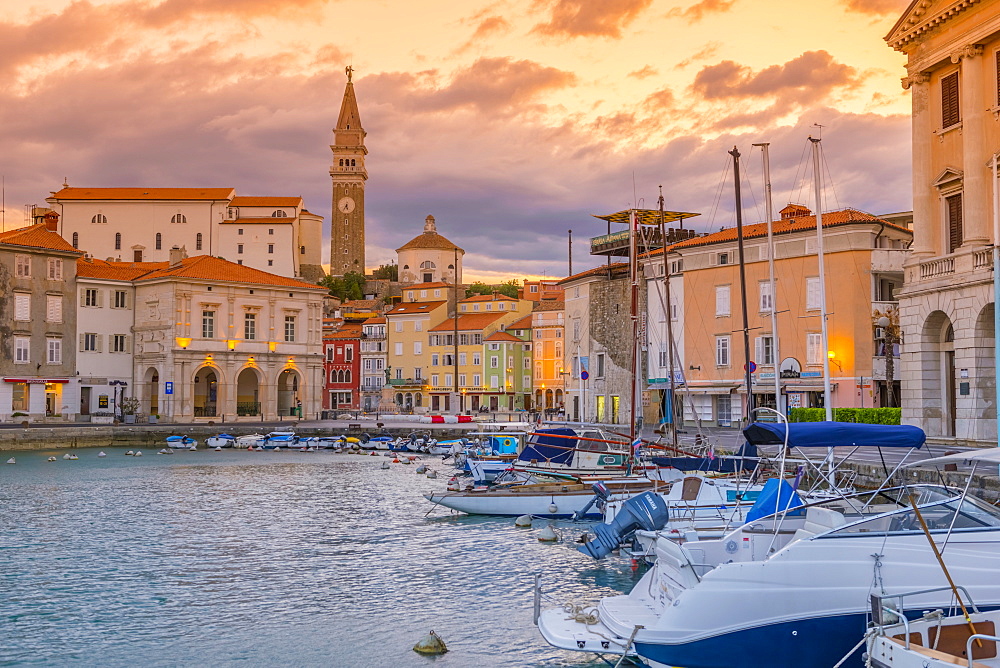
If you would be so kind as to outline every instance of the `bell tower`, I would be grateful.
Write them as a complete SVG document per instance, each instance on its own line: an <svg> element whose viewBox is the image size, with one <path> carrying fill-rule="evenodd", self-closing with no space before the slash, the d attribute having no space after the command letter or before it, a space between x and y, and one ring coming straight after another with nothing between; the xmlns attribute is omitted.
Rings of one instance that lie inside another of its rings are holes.
<svg viewBox="0 0 1000 668"><path fill-rule="evenodd" d="M368 177L365 165L366 148L364 144L366 133L362 127L352 80L353 68L346 67L347 82L338 120L334 132L334 143L331 147L333 158L330 170L332 184L330 275L341 276L349 272L365 273L365 236L364 195L365 183Z"/></svg>

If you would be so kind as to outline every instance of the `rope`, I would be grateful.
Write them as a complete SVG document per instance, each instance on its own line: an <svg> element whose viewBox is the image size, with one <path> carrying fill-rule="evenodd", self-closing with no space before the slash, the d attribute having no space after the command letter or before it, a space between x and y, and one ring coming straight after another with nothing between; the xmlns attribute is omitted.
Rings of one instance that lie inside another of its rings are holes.
<svg viewBox="0 0 1000 668"><path fill-rule="evenodd" d="M835 668L840 668L854 653L858 649L867 642L868 638L872 633L872 631L870 631L864 635L864 636L855 646L851 648L847 654L832 667Z"/></svg>
<svg viewBox="0 0 1000 668"><path fill-rule="evenodd" d="M567 619L590 626L598 623L599 619L596 608L585 605L579 605L570 603L563 606L564 611L570 615ZM594 612L587 612L591 610Z"/></svg>

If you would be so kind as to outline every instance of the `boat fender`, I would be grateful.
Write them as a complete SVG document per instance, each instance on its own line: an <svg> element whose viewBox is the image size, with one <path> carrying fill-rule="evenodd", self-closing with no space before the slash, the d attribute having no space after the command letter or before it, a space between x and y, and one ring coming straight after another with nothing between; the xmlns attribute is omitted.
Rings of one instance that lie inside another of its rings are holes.
<svg viewBox="0 0 1000 668"><path fill-rule="evenodd" d="M107 456L105 452L101 451L102 452L99 452L97 456L100 457L105 457Z"/></svg>
<svg viewBox="0 0 1000 668"><path fill-rule="evenodd" d="M53 462L57 461L56 457L54 456L50 456L46 461Z"/></svg>
<svg viewBox="0 0 1000 668"><path fill-rule="evenodd" d="M137 457L142 456L142 452L138 450L137 450L134 455L135 456Z"/></svg>
<svg viewBox="0 0 1000 668"><path fill-rule="evenodd" d="M436 479L437 477L437 472L433 470L429 470L425 476L429 479Z"/></svg>
<svg viewBox="0 0 1000 668"><path fill-rule="evenodd" d="M550 514L554 514L558 512L558 506L554 503L550 503L549 507L548 505L548 510Z"/></svg>
<svg viewBox="0 0 1000 668"><path fill-rule="evenodd" d="M390 467L389 463L384 460L383 459L381 466L382 469L389 469Z"/></svg>
<svg viewBox="0 0 1000 668"><path fill-rule="evenodd" d="M413 648L415 652L427 655L439 655L447 652L448 650L443 640L432 630L429 634L420 640Z"/></svg>

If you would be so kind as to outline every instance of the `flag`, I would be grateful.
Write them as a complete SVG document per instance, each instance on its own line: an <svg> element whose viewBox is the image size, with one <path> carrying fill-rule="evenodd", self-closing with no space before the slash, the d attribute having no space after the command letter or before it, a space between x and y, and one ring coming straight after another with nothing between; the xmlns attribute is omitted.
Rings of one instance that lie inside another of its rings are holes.
<svg viewBox="0 0 1000 668"><path fill-rule="evenodd" d="M632 446L633 452L637 454L642 444L642 440L641 437L636 437L636 439L632 442Z"/></svg>
<svg viewBox="0 0 1000 668"><path fill-rule="evenodd" d="M709 456L710 461L714 461L715 457L714 449L714 445L709 448L708 456Z"/></svg>

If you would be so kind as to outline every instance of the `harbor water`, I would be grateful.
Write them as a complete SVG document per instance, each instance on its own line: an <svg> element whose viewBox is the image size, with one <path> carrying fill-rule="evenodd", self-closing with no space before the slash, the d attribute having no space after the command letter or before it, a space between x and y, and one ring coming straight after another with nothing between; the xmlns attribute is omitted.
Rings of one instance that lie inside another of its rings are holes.
<svg viewBox="0 0 1000 668"><path fill-rule="evenodd" d="M72 450L79 460L63 460L65 450L10 452L17 464L0 466L0 665L187 666L341 666L345 667L594 666L606 664L547 646L532 623L532 586L535 573L562 602L582 603L630 589L639 576L623 558L598 564L574 550L574 541L587 525L557 524L563 542L547 545L536 540L543 523L519 530L511 519L457 516L427 503L421 493L445 488L450 469L434 458L425 459L440 476L434 481L399 463L382 470L383 456L290 452L204 451L157 455L153 446L140 457L125 456L125 448ZM411 648L433 629L451 650L437 658L418 655Z"/></svg>

